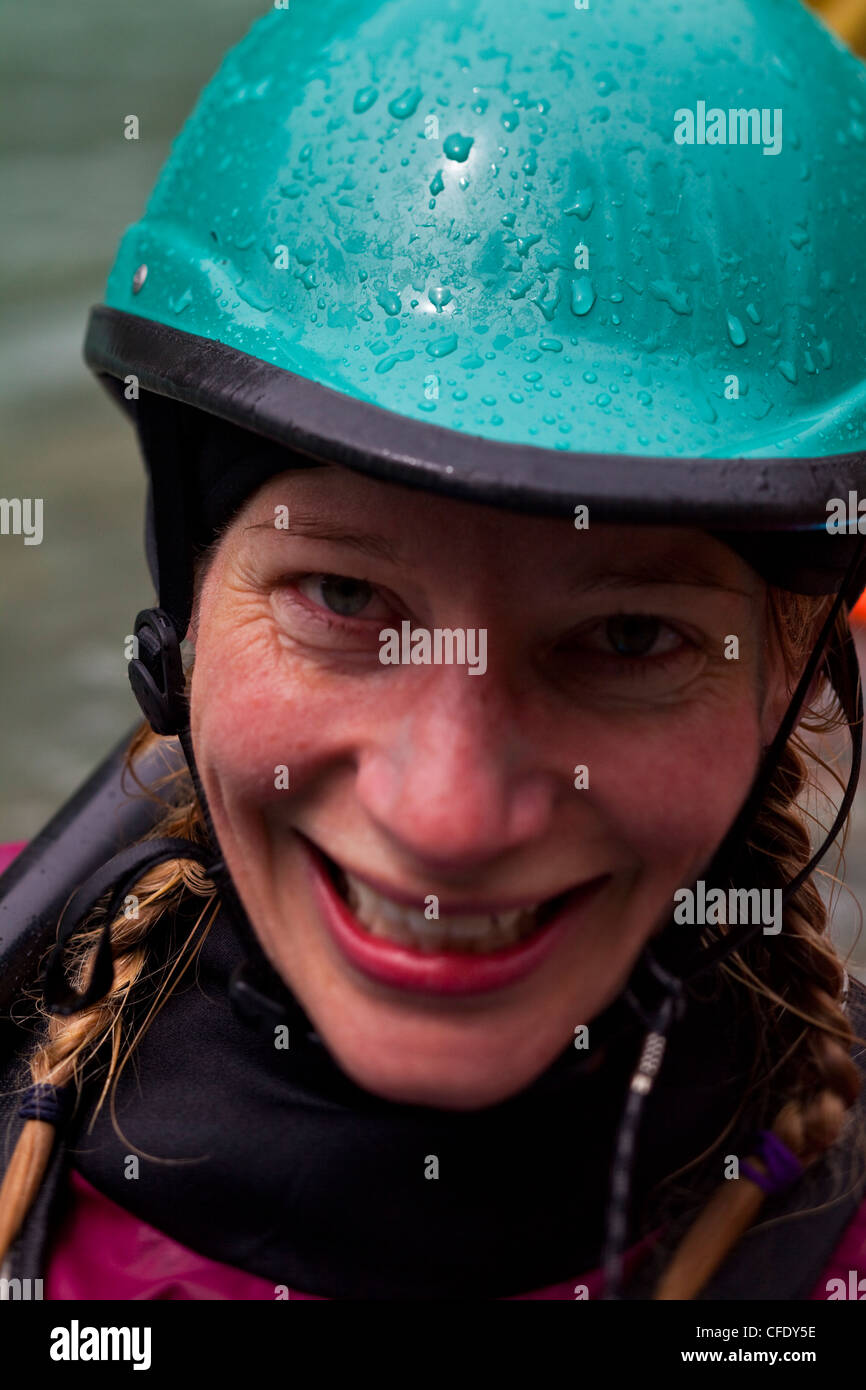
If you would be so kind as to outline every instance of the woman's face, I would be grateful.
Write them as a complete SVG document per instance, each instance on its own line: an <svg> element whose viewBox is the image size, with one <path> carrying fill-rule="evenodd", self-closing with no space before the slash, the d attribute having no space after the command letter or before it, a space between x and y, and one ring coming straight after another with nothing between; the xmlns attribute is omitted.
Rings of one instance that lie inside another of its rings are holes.
<svg viewBox="0 0 866 1390"><path fill-rule="evenodd" d="M765 586L740 557L702 532L530 518L383 484L332 466L285 473L255 493L227 531L205 576L193 632L192 730L198 766L228 867L262 946L344 1071L370 1091L396 1101L467 1110L504 1100L533 1081L620 992L645 942L670 919L674 893L700 878L738 810L784 709L785 681L767 631ZM447 629L467 634L467 660L445 637L439 662L382 663L382 631L411 634L404 652L426 655L415 633Z"/></svg>

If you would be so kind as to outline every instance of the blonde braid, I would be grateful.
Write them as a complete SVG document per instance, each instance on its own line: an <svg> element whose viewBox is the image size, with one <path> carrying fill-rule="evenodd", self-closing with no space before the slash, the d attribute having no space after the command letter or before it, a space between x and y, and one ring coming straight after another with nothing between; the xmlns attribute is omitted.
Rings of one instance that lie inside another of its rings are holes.
<svg viewBox="0 0 866 1390"><path fill-rule="evenodd" d="M218 903L203 933L197 931L217 893L195 861L170 860L145 872L136 887L140 899L136 916L117 915L110 928L114 970L111 992L85 1011L66 1017L47 1015L39 997L31 995L38 1014L47 1019L46 1038L30 1059L31 1082L44 1082L60 1087L71 1083L80 1094L86 1062L111 1039L111 1059L106 1080L92 1117L99 1113L112 1079L116 1088L122 1068L118 1063L123 1037L124 1012L148 962L148 938L156 922L166 913L173 913L186 893L205 899L202 911L174 959L165 963L162 986L138 1038L167 997L194 958L212 924ZM51 1155L56 1134L55 1125L43 1120L29 1119L24 1122L0 1190L0 1263L16 1237L38 1191ZM148 837L176 835L202 842L203 830L199 809L190 787L188 796L178 805L172 805ZM96 910L92 915L95 926L76 935L72 959L72 975L77 989L82 989L89 975L103 925ZM159 742L145 724L137 732L126 753L126 768L134 777L133 760L145 747ZM172 783L184 779L184 769L163 779ZM138 1037L127 1052L127 1061Z"/></svg>
<svg viewBox="0 0 866 1390"><path fill-rule="evenodd" d="M747 990L759 1017L756 1032L770 1065L762 1079L765 1106L781 1094L785 1099L769 1128L807 1168L823 1157L839 1139L861 1088L859 1071L849 1052L856 1037L841 1004L844 976L843 964L825 935L829 916L814 881L809 878L786 905L782 932L768 944L759 939L734 956L724 971ZM719 1185L677 1248L655 1289L655 1300L695 1298L760 1212L767 1194L746 1175ZM782 757L772 792L759 819L751 848L764 858L770 876L780 886L794 878L811 857L811 842L804 814L796 802L807 780L807 769L799 750L803 745L793 738ZM752 1154L748 1161L760 1172L767 1171L761 1160Z"/></svg>

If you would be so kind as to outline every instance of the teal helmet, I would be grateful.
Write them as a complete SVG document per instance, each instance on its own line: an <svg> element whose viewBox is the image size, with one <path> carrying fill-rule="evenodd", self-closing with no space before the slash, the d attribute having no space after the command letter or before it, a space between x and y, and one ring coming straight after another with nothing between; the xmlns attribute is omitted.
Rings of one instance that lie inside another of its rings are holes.
<svg viewBox="0 0 866 1390"><path fill-rule="evenodd" d="M699 7L632 0L554 0L540 8L513 0L452 0L435 7L403 0L294 0L270 11L226 57L177 139L142 218L128 229L87 334L85 358L138 417L146 453L164 455L184 405L221 423L227 463L197 474L184 449L186 519L198 541L270 470L325 459L380 477L500 505L555 512L586 503L594 519L695 524L723 534L764 533L740 545L804 592L837 589L856 538L827 535L828 506L866 482L866 69L797 0L711 0ZM177 567L176 482L154 484L151 561L165 573ZM168 603L181 618L188 610L188 580L177 577ZM258 464L235 466L258 449Z"/></svg>

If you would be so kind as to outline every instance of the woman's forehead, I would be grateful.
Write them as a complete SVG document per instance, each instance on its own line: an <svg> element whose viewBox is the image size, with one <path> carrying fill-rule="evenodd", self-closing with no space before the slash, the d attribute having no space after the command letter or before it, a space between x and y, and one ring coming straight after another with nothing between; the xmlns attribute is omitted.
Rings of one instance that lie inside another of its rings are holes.
<svg viewBox="0 0 866 1390"><path fill-rule="evenodd" d="M745 591L759 586L758 576L731 548L707 532L694 528L595 521L577 499L573 516L543 517L386 483L332 464L310 469L294 469L268 481L248 503L239 519L241 532L254 542L273 531L275 545L294 537L325 541L417 571L428 560L432 569L454 562L478 566L502 556L515 571L527 567L560 570L561 586L591 587L597 578L609 585L674 583L705 587L737 587Z"/></svg>

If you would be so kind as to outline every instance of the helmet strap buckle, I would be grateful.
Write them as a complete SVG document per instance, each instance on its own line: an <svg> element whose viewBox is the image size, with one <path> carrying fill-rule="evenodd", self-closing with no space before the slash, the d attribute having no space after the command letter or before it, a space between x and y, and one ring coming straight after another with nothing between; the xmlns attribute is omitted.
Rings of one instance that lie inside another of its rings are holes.
<svg viewBox="0 0 866 1390"><path fill-rule="evenodd" d="M160 607L140 611L136 618L134 630L136 655L129 663L129 681L138 704L154 732L161 735L177 735L189 725L189 713L180 643L176 629L169 615Z"/></svg>

